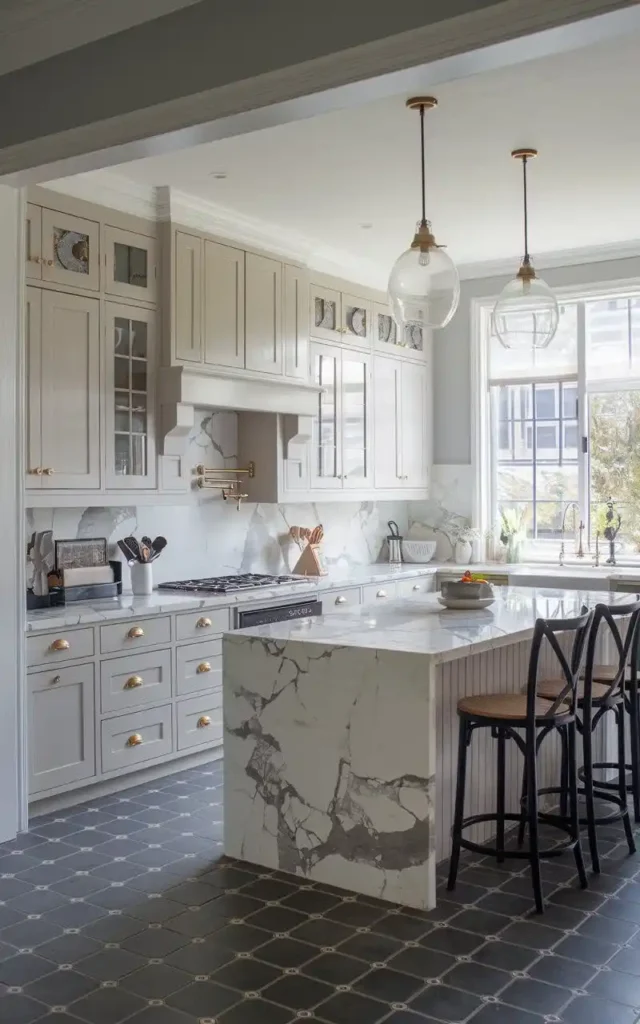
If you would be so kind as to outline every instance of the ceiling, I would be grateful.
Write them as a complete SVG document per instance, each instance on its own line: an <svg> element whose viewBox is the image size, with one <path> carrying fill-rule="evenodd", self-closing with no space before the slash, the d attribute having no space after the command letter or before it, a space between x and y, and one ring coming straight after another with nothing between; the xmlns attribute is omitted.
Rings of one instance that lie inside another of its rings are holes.
<svg viewBox="0 0 640 1024"><path fill-rule="evenodd" d="M530 168L530 240L532 253L545 253L640 240L640 132L638 128L638 98L640 94L640 36L439 85L439 109L427 114L427 210L437 239L461 265L521 256L521 170L509 156L512 147L533 146L541 152ZM418 115L405 109L403 96L120 166L117 171L141 184L168 185L272 226L274 233L289 231L306 238L312 251L336 250L361 263L362 273L373 284L385 283L392 260L409 244L420 207Z"/></svg>
<svg viewBox="0 0 640 1024"><path fill-rule="evenodd" d="M199 1L197 0L96 0L0 0L0 76L17 69L153 19Z"/></svg>

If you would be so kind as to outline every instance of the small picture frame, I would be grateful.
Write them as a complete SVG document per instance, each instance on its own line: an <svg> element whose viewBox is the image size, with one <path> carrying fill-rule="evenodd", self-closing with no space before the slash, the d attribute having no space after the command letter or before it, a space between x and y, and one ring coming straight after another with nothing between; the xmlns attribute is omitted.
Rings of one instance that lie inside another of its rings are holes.
<svg viewBox="0 0 640 1024"><path fill-rule="evenodd" d="M107 550L107 538L87 538L85 539L64 539L55 541L55 564L56 570L102 566L108 565Z"/></svg>

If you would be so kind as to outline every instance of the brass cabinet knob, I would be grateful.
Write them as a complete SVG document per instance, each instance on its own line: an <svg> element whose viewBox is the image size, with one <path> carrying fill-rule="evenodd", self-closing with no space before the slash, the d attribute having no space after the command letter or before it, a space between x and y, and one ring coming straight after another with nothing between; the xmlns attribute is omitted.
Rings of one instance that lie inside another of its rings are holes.
<svg viewBox="0 0 640 1024"><path fill-rule="evenodd" d="M130 747L141 745L143 742L142 736L138 733L134 733L128 738L127 742L127 746Z"/></svg>
<svg viewBox="0 0 640 1024"><path fill-rule="evenodd" d="M345 604L347 600L346 597L342 596L338 596L335 601L335 604L338 605Z"/></svg>
<svg viewBox="0 0 640 1024"><path fill-rule="evenodd" d="M128 638L134 639L144 637L144 632L143 628L139 626L135 626L130 629L127 634Z"/></svg>
<svg viewBox="0 0 640 1024"><path fill-rule="evenodd" d="M196 628L209 628L212 626L212 622L210 618L206 617L202 617L197 620L196 624Z"/></svg>
<svg viewBox="0 0 640 1024"><path fill-rule="evenodd" d="M211 722L211 717L204 715L199 718L197 725L198 728L204 728L210 726Z"/></svg>
<svg viewBox="0 0 640 1024"><path fill-rule="evenodd" d="M46 467L42 471L46 476L50 476L54 475L54 469L50 467Z"/></svg>
<svg viewBox="0 0 640 1024"><path fill-rule="evenodd" d="M137 688L143 685L143 678L138 675L134 675L128 679L124 685L124 690L129 690Z"/></svg>
<svg viewBox="0 0 640 1024"><path fill-rule="evenodd" d="M211 671L211 666L209 662L205 661L201 663L197 666L196 673L199 674L207 673Z"/></svg>
<svg viewBox="0 0 640 1024"><path fill-rule="evenodd" d="M51 680L51 684L56 684L60 682L61 680L61 676L59 675L55 675Z"/></svg>
<svg viewBox="0 0 640 1024"><path fill-rule="evenodd" d="M376 597L379 598L385 598L389 595L387 595L387 591L383 589L382 589L377 592Z"/></svg>
<svg viewBox="0 0 640 1024"><path fill-rule="evenodd" d="M47 266L51 267L55 264L54 263L53 259L47 259L42 261L45 262Z"/></svg>
<svg viewBox="0 0 640 1024"><path fill-rule="evenodd" d="M35 475L40 476L44 473L42 467L36 467L28 471L30 475Z"/></svg>
<svg viewBox="0 0 640 1024"><path fill-rule="evenodd" d="M53 641L50 646L50 650L56 652L65 651L70 649L70 642L65 639L60 638Z"/></svg>

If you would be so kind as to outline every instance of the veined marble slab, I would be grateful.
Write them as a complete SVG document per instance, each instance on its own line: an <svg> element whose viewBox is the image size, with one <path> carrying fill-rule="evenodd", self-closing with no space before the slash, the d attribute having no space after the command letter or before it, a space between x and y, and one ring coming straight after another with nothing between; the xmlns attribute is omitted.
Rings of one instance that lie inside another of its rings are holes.
<svg viewBox="0 0 640 1024"><path fill-rule="evenodd" d="M428 741L434 730L433 682L421 656L289 639L283 642L231 633L224 638L225 851L231 856L404 904L428 909L435 902L435 745Z"/></svg>
<svg viewBox="0 0 640 1024"><path fill-rule="evenodd" d="M287 601L342 587L357 586L427 575L433 575L438 571L435 566L408 566L371 565L332 570L327 576L316 578L301 578L301 582L260 588L221 595L189 595L156 589L151 596L141 597L125 594L118 598L104 599L51 608L27 611L27 633L127 618L233 606L268 605L281 598Z"/></svg>

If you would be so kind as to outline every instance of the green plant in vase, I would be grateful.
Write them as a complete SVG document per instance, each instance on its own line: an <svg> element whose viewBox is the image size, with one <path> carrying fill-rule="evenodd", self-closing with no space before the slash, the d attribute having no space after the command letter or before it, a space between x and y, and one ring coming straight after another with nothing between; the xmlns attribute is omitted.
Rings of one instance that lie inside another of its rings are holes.
<svg viewBox="0 0 640 1024"><path fill-rule="evenodd" d="M526 509L506 508L501 510L500 529L500 542L506 546L506 561L511 564L518 563L521 559L522 547L526 537L526 529L525 525Z"/></svg>

